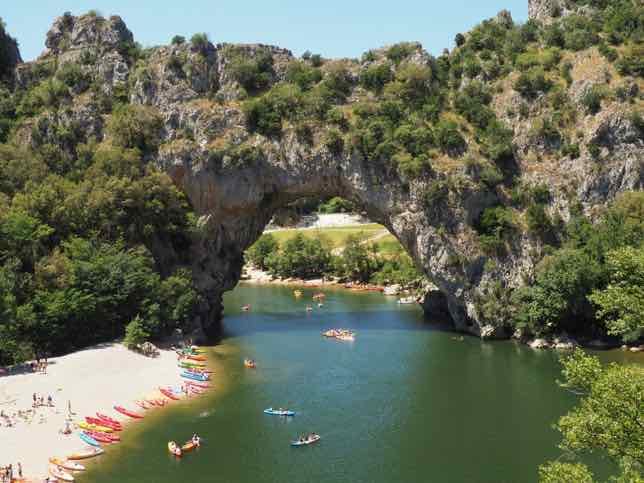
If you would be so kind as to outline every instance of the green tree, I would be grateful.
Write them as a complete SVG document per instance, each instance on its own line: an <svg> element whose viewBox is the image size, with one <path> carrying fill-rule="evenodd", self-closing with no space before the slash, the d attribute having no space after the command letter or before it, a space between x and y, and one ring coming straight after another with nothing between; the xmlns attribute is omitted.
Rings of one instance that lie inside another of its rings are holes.
<svg viewBox="0 0 644 483"><path fill-rule="evenodd" d="M130 349L135 349L139 345L149 340L150 335L148 331L146 330L144 320L137 314L132 321L126 326L125 335L123 342L126 347Z"/></svg>
<svg viewBox="0 0 644 483"><path fill-rule="evenodd" d="M246 255L251 263L258 268L265 271L268 268L266 263L269 256L278 251L279 245L274 236L270 234L264 234L246 251Z"/></svg>
<svg viewBox="0 0 644 483"><path fill-rule="evenodd" d="M562 360L564 380L560 385L581 395L581 399L578 405L560 419L556 426L563 438L560 447L574 458L590 452L598 452L608 457L620 467L619 481L641 481L644 464L644 370L640 366L611 364L602 368L597 358L585 354L581 349L577 349L574 353ZM592 481L590 472L581 464L563 466L556 463L550 463L540 468L540 481L545 482L574 481ZM583 479L563 480L567 476L575 476Z"/></svg>
<svg viewBox="0 0 644 483"><path fill-rule="evenodd" d="M625 341L635 341L644 335L644 246L637 247L625 247L609 252L606 257L610 280L607 286L601 290L596 290L589 296L589 300L598 306L598 317L604 320L607 326L609 334L619 336Z"/></svg>

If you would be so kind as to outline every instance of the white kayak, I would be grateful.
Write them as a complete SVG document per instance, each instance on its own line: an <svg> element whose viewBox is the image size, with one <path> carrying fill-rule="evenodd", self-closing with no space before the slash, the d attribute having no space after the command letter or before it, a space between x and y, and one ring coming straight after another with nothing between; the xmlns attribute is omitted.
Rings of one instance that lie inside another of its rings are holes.
<svg viewBox="0 0 644 483"><path fill-rule="evenodd" d="M291 446L300 446L309 445L318 442L321 438L322 437L317 434L313 436L304 440L297 440L291 441Z"/></svg>

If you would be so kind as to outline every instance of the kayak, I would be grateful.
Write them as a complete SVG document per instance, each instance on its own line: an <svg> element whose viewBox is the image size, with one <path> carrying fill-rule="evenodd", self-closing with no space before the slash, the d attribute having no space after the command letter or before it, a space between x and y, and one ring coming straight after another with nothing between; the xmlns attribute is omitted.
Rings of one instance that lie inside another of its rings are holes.
<svg viewBox="0 0 644 483"><path fill-rule="evenodd" d="M209 376L205 375L187 371L183 371L180 375L181 375L181 377L195 380L204 382L208 380Z"/></svg>
<svg viewBox="0 0 644 483"><path fill-rule="evenodd" d="M72 482L74 481L74 477L70 474L57 467L53 466L50 466L49 471L50 474L56 479L65 481Z"/></svg>
<svg viewBox="0 0 644 483"><path fill-rule="evenodd" d="M134 412L122 407L123 406L114 406L114 409L118 412L125 415L133 418L140 419L144 418L144 415L140 414L141 413Z"/></svg>
<svg viewBox="0 0 644 483"><path fill-rule="evenodd" d="M318 442L321 438L318 434L313 437L303 441L297 440L291 441L291 446L300 446L309 445Z"/></svg>
<svg viewBox="0 0 644 483"><path fill-rule="evenodd" d="M185 453L190 451L197 447L192 441L188 441L181 447L181 451Z"/></svg>
<svg viewBox="0 0 644 483"><path fill-rule="evenodd" d="M84 471L85 467L81 464L66 460L54 457L50 457L49 462L54 465L70 471Z"/></svg>
<svg viewBox="0 0 644 483"><path fill-rule="evenodd" d="M67 460L81 460L90 458L95 457L100 455L105 452L101 448L95 447L89 447L82 451L77 452L67 456Z"/></svg>
<svg viewBox="0 0 644 483"><path fill-rule="evenodd" d="M81 433L81 434L93 439L94 440L100 443L110 444L112 441L110 437L106 434L92 431L85 431Z"/></svg>
<svg viewBox="0 0 644 483"><path fill-rule="evenodd" d="M97 431L99 432L110 433L114 431L112 428L105 426L98 425L94 424L90 424L84 421L82 421L77 424L80 428L88 430Z"/></svg>
<svg viewBox="0 0 644 483"><path fill-rule="evenodd" d="M174 392L167 388L159 388L160 392L165 396L173 400L180 400L180 396L179 398Z"/></svg>
<svg viewBox="0 0 644 483"><path fill-rule="evenodd" d="M188 359L196 361L205 361L208 359L203 355L194 355L190 354L186 356Z"/></svg>
<svg viewBox="0 0 644 483"><path fill-rule="evenodd" d="M101 447L100 443L90 436L85 433L86 432L81 432L80 434L79 432L79 437L86 443L96 447Z"/></svg>
<svg viewBox="0 0 644 483"><path fill-rule="evenodd" d="M210 384L207 382L200 382L190 381L186 381L186 384L190 386L193 386L204 389L210 388Z"/></svg>
<svg viewBox="0 0 644 483"><path fill-rule="evenodd" d="M91 425L93 425L110 428L115 431L121 431L122 427L120 423L116 422L111 422L107 420L104 420L100 418L89 417L85 417L86 422Z"/></svg>
<svg viewBox="0 0 644 483"><path fill-rule="evenodd" d="M178 457L181 457L182 453L182 452L181 448L173 441L169 441L167 446L170 453Z"/></svg>
<svg viewBox="0 0 644 483"><path fill-rule="evenodd" d="M100 442L105 442L109 443L116 442L120 442L121 438L117 435L112 433L113 434L107 433L102 433L94 431L85 431L88 435Z"/></svg>
<svg viewBox="0 0 644 483"><path fill-rule="evenodd" d="M293 416L297 413L291 410L277 410L272 408L264 409L264 413L271 415L284 416Z"/></svg>
<svg viewBox="0 0 644 483"><path fill-rule="evenodd" d="M147 410L151 408L151 405L144 401L138 400L136 400L135 403L136 405L145 410Z"/></svg>
<svg viewBox="0 0 644 483"><path fill-rule="evenodd" d="M101 423L104 426L117 428L121 428L122 430L122 424L118 421L112 418L97 412L96 415L98 419ZM119 430L121 429L116 429Z"/></svg>

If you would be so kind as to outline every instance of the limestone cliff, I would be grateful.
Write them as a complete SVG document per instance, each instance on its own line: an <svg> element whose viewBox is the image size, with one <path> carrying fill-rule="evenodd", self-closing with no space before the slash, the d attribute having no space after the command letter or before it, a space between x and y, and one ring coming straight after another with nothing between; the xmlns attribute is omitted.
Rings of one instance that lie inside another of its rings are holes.
<svg viewBox="0 0 644 483"><path fill-rule="evenodd" d="M36 120L27 121L15 135L28 143L44 143L55 134L48 126L73 123L78 127L79 141L104 140L104 118L110 115L101 110L99 94L124 97L130 103L148 106L160 114L163 121L160 148L148 154L150 161L166 172L186 194L199 219L200 234L191 245L190 260L197 285L206 300L199 323L211 335L218 330L223 292L232 289L240 278L244 250L257 239L276 210L303 196L338 195L354 201L372 220L383 224L398 238L419 267L444 295L456 329L480 335L500 335L476 303L491 283L500 282L506 287L517 287L529 280L543 252L544 239L522 228L504 242L504 249L494 253L482 249L476 226L484 209L501 204L509 205L511 187L548 185L551 195L545 204L548 216L566 221L574 208L592 214L622 191L642 189L644 149L641 127L631 113L643 103L638 92L643 80L622 75L593 47L565 54L571 80L562 87L561 96L578 113L570 128L578 153L562 153L565 137L534 126L552 116L552 100L541 93L529 101L514 89L519 70L492 77L486 70L467 72L457 81L417 80L429 92L443 82L448 105L466 86L477 82L491 86L490 106L498 120L510 128L512 150L503 157L503 179L492 185L484 180L483 171L496 169L487 157L485 145L468 122L453 114L440 114L461 121L464 146L434 154L418 176L396 168L385 155L370 159L352 144L348 125L354 122L353 106L373 104L379 97L361 81L370 68L387 64L383 76L400 80L402 87L417 66L438 72L441 64L456 63L459 48L437 60L416 44L407 44L404 60L394 59L391 49L373 50L361 60L324 60L307 58L297 62L318 68L322 81L342 75L343 96L333 99L341 121L312 120L299 126L285 115L279 135L267 135L249 127L248 112L242 108L245 99L286 81L289 67L296 61L290 51L272 46L213 44L209 42L178 42L132 54L133 36L119 17L69 16L58 17L47 36L47 49L37 61L16 67L17 88L28 89L39 81L44 65L55 73L71 62L80 65L87 82L96 87L95 95L75 94L58 113L45 112ZM620 87L636 92L625 102L606 96L600 113L589 113L583 106L586 93L596 85L608 90ZM530 17L550 22L565 12L557 10L559 0L529 0ZM489 21L503 29L515 28L508 13ZM239 73L252 68L262 74L250 80ZM515 206L516 218L523 221L526 210Z"/></svg>

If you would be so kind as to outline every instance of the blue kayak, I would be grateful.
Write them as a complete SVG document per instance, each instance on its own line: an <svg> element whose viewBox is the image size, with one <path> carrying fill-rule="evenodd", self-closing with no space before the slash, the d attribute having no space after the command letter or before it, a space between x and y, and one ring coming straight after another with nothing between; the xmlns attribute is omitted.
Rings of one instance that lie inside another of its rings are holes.
<svg viewBox="0 0 644 483"><path fill-rule="evenodd" d="M271 408L269 408L264 410L265 414L281 416L293 416L296 414L295 411L289 410L279 410Z"/></svg>
<svg viewBox="0 0 644 483"><path fill-rule="evenodd" d="M95 447L101 447L101 444L93 438L85 433L86 432L82 432L78 434L82 440L88 444L91 445Z"/></svg>
<svg viewBox="0 0 644 483"><path fill-rule="evenodd" d="M314 436L305 440L297 440L291 441L291 446L303 446L312 444L317 442L322 438L318 435Z"/></svg>
<svg viewBox="0 0 644 483"><path fill-rule="evenodd" d="M188 371L184 371L180 374L181 376L182 377L187 378L199 381L207 381L210 379L207 375L189 372Z"/></svg>

